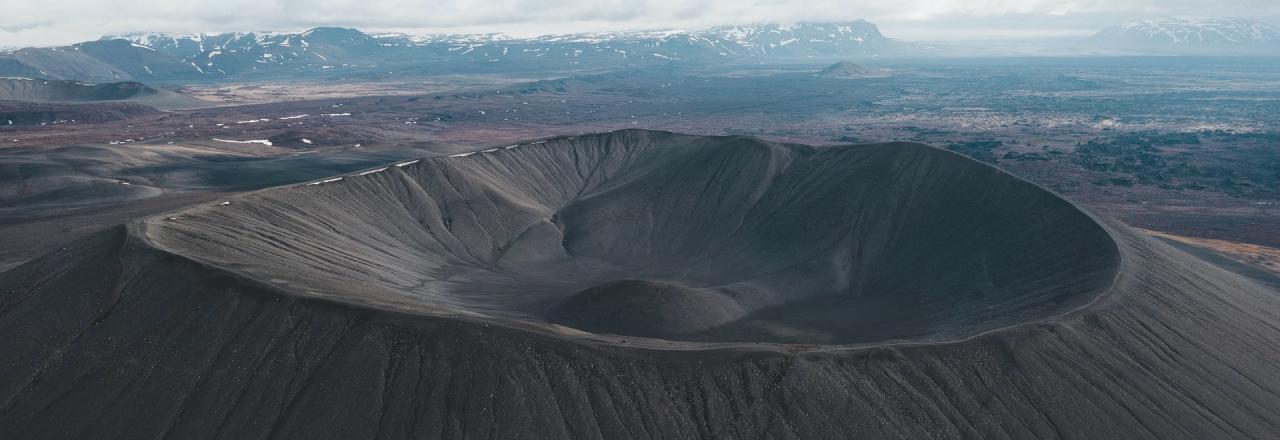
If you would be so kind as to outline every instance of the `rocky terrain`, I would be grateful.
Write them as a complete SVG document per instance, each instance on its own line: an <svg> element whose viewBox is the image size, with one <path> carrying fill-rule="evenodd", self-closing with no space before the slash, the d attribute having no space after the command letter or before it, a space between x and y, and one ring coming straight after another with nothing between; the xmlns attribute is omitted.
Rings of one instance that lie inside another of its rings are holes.
<svg viewBox="0 0 1280 440"><path fill-rule="evenodd" d="M1269 438L1280 429L1279 329L1280 183L1280 61L1220 40L1250 56L1194 56L1095 39L1105 57L959 57L965 42L944 49L885 37L871 23L858 21L540 36L391 34L332 27L300 32L120 35L66 47L15 49L1 55L0 118L0 364L0 438ZM1194 48L1189 39L1260 28L1208 20L1147 31L1143 40Z"/></svg>

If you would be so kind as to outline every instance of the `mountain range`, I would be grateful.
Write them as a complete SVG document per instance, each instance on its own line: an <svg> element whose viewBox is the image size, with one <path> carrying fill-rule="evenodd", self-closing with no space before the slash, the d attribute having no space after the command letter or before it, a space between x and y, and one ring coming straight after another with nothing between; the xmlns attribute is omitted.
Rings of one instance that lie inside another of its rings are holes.
<svg viewBox="0 0 1280 440"><path fill-rule="evenodd" d="M131 33L60 47L26 48L0 52L0 76L102 82L139 81L143 82L219 80L230 78L274 78L313 75L335 76L538 71L577 69L642 67L672 63L709 64L732 62L857 59L875 57L948 56L985 52L973 43L951 42L947 50L885 37L874 23L861 20L837 23L764 24L715 27L701 30L633 31L564 34L522 38L502 34L416 35L397 33L366 33L352 28L322 27L300 32L238 32L209 34ZM1085 41L1085 52L1113 54L1280 55L1280 28L1257 21L1232 18L1191 19L1159 18L1131 22L1103 30Z"/></svg>
<svg viewBox="0 0 1280 440"><path fill-rule="evenodd" d="M843 23L770 24L716 27L699 31L669 31L586 33L515 38L499 34L445 35L369 34L355 29L326 27L293 33L265 32L205 34L140 33L105 37L101 40L53 48L27 48L0 54L0 75L93 81L160 81L275 74L280 75L337 72L435 71L501 69L505 71L572 68L638 66L676 62L704 63L757 58L791 59L865 57L888 53L906 53L912 45L883 36L874 24L861 20Z"/></svg>
<svg viewBox="0 0 1280 440"><path fill-rule="evenodd" d="M1280 28L1259 21L1235 18L1185 19L1172 18L1157 18L1129 22L1105 29L1095 35L1092 40L1099 45L1110 49L1146 51L1160 53L1209 54L1271 53L1280 55Z"/></svg>

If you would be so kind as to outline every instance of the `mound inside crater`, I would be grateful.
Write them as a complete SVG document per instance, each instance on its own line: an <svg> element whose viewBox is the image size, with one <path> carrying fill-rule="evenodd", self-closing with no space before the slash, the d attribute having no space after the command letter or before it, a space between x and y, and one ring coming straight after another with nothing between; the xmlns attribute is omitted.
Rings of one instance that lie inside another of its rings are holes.
<svg viewBox="0 0 1280 440"><path fill-rule="evenodd" d="M708 289L701 289L645 280L623 280L598 285L569 296L551 309L547 319L589 332L614 332L618 329L626 329L626 334L631 334L667 338L675 338L708 330L734 322L745 315L743 308L731 297Z"/></svg>
<svg viewBox="0 0 1280 440"><path fill-rule="evenodd" d="M953 338L1062 313L1085 303L1110 284L1118 261L1117 249L1104 229L1070 203L1032 184L952 153L910 143L813 148L738 137L702 137L633 130L524 144L467 155L434 158L320 184L274 189L148 221L146 236L156 246L272 285L288 293L413 313L519 323L537 328L567 327L590 333L681 341L839 344Z"/></svg>

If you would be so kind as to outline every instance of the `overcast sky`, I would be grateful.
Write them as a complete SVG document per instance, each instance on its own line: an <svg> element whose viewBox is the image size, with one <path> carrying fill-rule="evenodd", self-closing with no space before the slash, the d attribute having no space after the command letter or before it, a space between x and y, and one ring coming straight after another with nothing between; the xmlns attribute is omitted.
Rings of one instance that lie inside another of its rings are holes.
<svg viewBox="0 0 1280 440"><path fill-rule="evenodd" d="M0 47L65 44L133 31L206 32L265 30L300 30L317 26L347 26L369 31L388 30L428 33L502 32L520 36L538 34L625 29L694 29L713 25L764 22L831 21L865 18L879 25L885 35L912 40L938 40L1049 37L1087 35L1099 29L1135 18L1229 16L1254 18L1280 24L1280 0L789 0L326 0L14 0L22 5L5 7L0 16Z"/></svg>

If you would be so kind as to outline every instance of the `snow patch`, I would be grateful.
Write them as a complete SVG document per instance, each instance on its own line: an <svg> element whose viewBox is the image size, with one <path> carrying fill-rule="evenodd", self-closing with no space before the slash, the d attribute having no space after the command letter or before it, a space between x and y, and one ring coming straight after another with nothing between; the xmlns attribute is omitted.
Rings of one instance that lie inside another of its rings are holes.
<svg viewBox="0 0 1280 440"><path fill-rule="evenodd" d="M272 146L274 144L269 140L245 140L243 141L222 139L216 138L211 139L218 142L232 143L241 144L260 144L268 146Z"/></svg>
<svg viewBox="0 0 1280 440"><path fill-rule="evenodd" d="M1120 125L1120 123L1113 119L1105 119L1093 125L1093 129L1105 129L1114 128Z"/></svg>
<svg viewBox="0 0 1280 440"><path fill-rule="evenodd" d="M332 178L310 183L307 185L320 185L322 184L335 182L343 180L343 177L335 177L337 178Z"/></svg>

